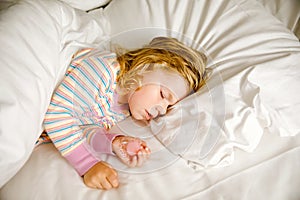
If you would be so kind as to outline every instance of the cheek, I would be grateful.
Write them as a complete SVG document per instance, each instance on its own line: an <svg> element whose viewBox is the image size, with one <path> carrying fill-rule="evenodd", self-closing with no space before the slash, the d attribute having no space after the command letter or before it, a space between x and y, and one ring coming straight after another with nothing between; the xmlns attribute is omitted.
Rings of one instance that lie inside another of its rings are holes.
<svg viewBox="0 0 300 200"><path fill-rule="evenodd" d="M128 103L130 108L137 107L140 103L142 100L143 95L141 94L139 94L141 93L137 91L133 93L130 97Z"/></svg>
<svg viewBox="0 0 300 200"><path fill-rule="evenodd" d="M140 89L134 92L129 99L128 103L130 108L137 107L148 107L152 105L153 104L157 104L158 100L159 102L160 94L160 90L158 87L154 87L146 86L148 87L143 87Z"/></svg>

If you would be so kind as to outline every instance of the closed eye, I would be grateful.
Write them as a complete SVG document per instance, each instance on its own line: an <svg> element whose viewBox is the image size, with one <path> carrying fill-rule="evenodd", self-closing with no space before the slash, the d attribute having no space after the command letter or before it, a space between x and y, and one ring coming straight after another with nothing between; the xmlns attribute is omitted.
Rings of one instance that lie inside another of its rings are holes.
<svg viewBox="0 0 300 200"><path fill-rule="evenodd" d="M162 90L160 90L161 99L162 97L164 99L165 98L164 94Z"/></svg>
<svg viewBox="0 0 300 200"><path fill-rule="evenodd" d="M171 106L175 104L177 102L176 100L169 90L163 87L162 87L160 91L160 95L162 99L167 99L169 102Z"/></svg>

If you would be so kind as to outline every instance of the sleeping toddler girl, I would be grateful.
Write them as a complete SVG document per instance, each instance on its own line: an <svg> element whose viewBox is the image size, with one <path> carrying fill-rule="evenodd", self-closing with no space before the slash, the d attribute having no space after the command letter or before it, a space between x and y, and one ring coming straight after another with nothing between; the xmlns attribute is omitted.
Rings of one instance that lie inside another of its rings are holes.
<svg viewBox="0 0 300 200"><path fill-rule="evenodd" d="M130 167L141 167L149 157L151 152L146 143L141 139L116 133L110 133L109 129L116 124L130 115L135 119L147 122L166 113L169 107L175 104L193 91L197 91L205 82L206 76L206 58L204 54L192 49L173 38L159 37L153 39L150 43L142 48L130 51L118 56L114 53L99 51L95 49L83 49L74 56L62 82L54 93L44 120L45 132L60 152L83 178L84 182L88 187L102 189L116 188L119 184L117 171L107 163L99 159L99 154L111 154L116 156L125 164Z"/></svg>

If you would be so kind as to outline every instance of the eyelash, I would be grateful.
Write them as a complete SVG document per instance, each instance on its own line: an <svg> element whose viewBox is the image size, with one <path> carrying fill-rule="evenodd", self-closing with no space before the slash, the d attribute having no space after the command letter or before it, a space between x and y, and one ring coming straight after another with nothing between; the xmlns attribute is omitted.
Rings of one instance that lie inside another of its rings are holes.
<svg viewBox="0 0 300 200"><path fill-rule="evenodd" d="M164 98L162 99L166 98L164 95L164 94L162 90L160 92L161 98ZM167 109L169 109L171 106L172 105L168 105Z"/></svg>
<svg viewBox="0 0 300 200"><path fill-rule="evenodd" d="M165 97L162 90L160 92L161 97L164 98L165 98Z"/></svg>

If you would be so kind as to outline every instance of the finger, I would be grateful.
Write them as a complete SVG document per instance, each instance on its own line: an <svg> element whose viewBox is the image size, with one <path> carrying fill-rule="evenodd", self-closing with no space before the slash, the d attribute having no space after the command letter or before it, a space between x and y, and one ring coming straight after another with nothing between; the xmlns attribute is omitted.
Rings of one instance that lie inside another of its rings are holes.
<svg viewBox="0 0 300 200"><path fill-rule="evenodd" d="M89 187L95 189L102 189L103 190L104 189L101 183L97 182L90 182L88 183L84 183Z"/></svg>
<svg viewBox="0 0 300 200"><path fill-rule="evenodd" d="M148 154L149 154L150 156L151 152L150 148L146 146L145 148L144 148L147 153Z"/></svg>
<svg viewBox="0 0 300 200"><path fill-rule="evenodd" d="M150 153L148 151L144 150L143 151L143 163L145 163L150 157Z"/></svg>
<svg viewBox="0 0 300 200"><path fill-rule="evenodd" d="M137 164L137 155L136 155L132 157L132 159L129 164L129 167L135 167Z"/></svg>
<svg viewBox="0 0 300 200"><path fill-rule="evenodd" d="M146 159L149 159L150 157L151 152L149 148L147 147L143 150L145 151Z"/></svg>
<svg viewBox="0 0 300 200"><path fill-rule="evenodd" d="M141 151L146 154L150 154L150 149L147 147L143 148L141 148L140 152Z"/></svg>
<svg viewBox="0 0 300 200"><path fill-rule="evenodd" d="M114 169L112 169L110 173L107 177L107 179L113 187L117 187L119 184L118 178L118 174L116 170Z"/></svg>
<svg viewBox="0 0 300 200"><path fill-rule="evenodd" d="M125 157L124 155L121 157L119 157L123 162L124 163L128 166L130 166L132 161L131 160L130 156L129 156L127 153Z"/></svg>
<svg viewBox="0 0 300 200"><path fill-rule="evenodd" d="M130 164L130 157L126 151L121 147L117 150L115 151L117 152L115 152L118 158L125 164L129 166Z"/></svg>
<svg viewBox="0 0 300 200"><path fill-rule="evenodd" d="M103 179L101 183L100 183L103 189L108 190L112 188L112 186L108 180L107 179L106 177L105 179Z"/></svg>
<svg viewBox="0 0 300 200"><path fill-rule="evenodd" d="M86 186L87 186L94 189L98 189L98 185L96 181L93 180L95 179L90 179L90 177L86 175L83 177L83 180Z"/></svg>
<svg viewBox="0 0 300 200"><path fill-rule="evenodd" d="M144 155L142 154L144 154L142 150L140 150L137 155L138 159L137 157L137 165L135 166L139 167L143 165L144 159Z"/></svg>
<svg viewBox="0 0 300 200"><path fill-rule="evenodd" d="M98 183L98 186L96 186L96 189L100 189L103 190L104 189L101 183Z"/></svg>
<svg viewBox="0 0 300 200"><path fill-rule="evenodd" d="M95 184L89 182L85 182L85 185L89 187L89 188L98 189L98 186Z"/></svg>
<svg viewBox="0 0 300 200"><path fill-rule="evenodd" d="M102 184L102 183L98 178L94 177L91 179L91 185L93 185L93 188L98 189L103 189L101 190L105 189Z"/></svg>
<svg viewBox="0 0 300 200"><path fill-rule="evenodd" d="M140 139L141 145L141 146L145 148L146 146L147 148L147 145L145 141L141 140Z"/></svg>
<svg viewBox="0 0 300 200"><path fill-rule="evenodd" d="M113 175L108 176L107 178L108 182L112 185L113 188L117 188L119 185L119 183L118 176L111 174Z"/></svg>
<svg viewBox="0 0 300 200"><path fill-rule="evenodd" d="M143 164L149 159L150 155L146 150L141 151L143 152L142 156L143 154Z"/></svg>
<svg viewBox="0 0 300 200"><path fill-rule="evenodd" d="M143 151L144 161L148 160L150 156L150 153L146 150L144 149Z"/></svg>
<svg viewBox="0 0 300 200"><path fill-rule="evenodd" d="M110 186L104 176L103 178L102 178L98 176L93 176L90 182L90 183L93 187L93 188L105 190L109 189L113 186Z"/></svg>

